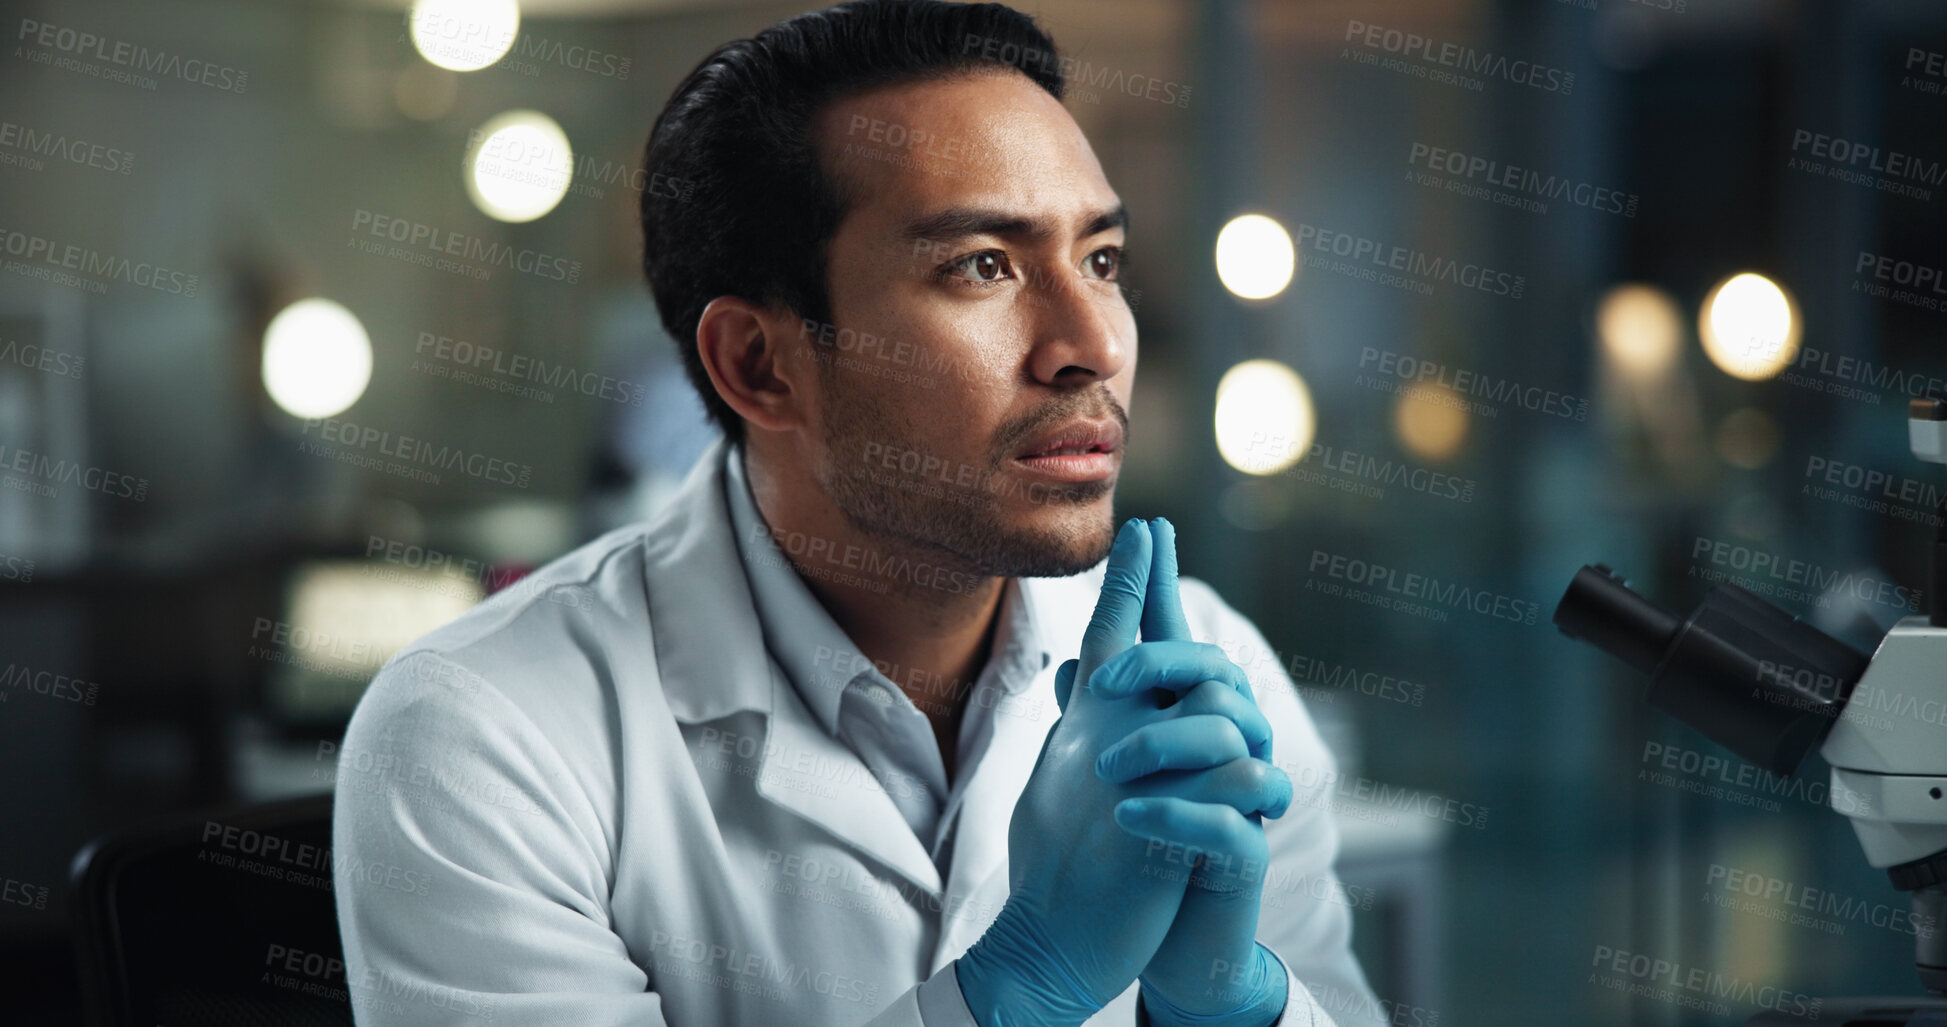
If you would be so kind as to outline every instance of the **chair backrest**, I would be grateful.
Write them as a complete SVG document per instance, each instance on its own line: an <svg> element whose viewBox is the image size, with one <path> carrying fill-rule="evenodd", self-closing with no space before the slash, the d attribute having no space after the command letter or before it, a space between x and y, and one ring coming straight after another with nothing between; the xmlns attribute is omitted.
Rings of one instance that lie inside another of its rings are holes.
<svg viewBox="0 0 1947 1027"><path fill-rule="evenodd" d="M331 796L324 795L231 809L105 836L82 849L72 863L77 955L91 1022L101 1027L141 1024L206 1024L221 1027L305 1027L353 1023L335 914L331 849Z"/></svg>

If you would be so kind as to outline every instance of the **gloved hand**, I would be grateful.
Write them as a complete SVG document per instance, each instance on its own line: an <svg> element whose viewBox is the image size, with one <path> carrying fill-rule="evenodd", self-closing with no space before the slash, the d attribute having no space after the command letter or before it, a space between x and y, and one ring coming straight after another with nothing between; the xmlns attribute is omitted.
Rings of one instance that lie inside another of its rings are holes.
<svg viewBox="0 0 1947 1027"><path fill-rule="evenodd" d="M1271 730L1251 698L1247 677L1217 646L1194 644L1179 601L1173 527L1159 518L1154 526L1154 558L1141 615L1142 642L1100 667L1088 688L1106 698L1137 694L1157 681L1207 676L1180 704L1188 716L1142 727L1104 753L1096 766L1104 780L1139 787L1154 797L1123 800L1114 810L1117 823L1161 852L1190 883L1175 920L1140 977L1142 1004L1153 1026L1217 1024L1257 1027L1274 1023L1284 1009L1289 983L1280 962L1255 940L1263 881L1270 858L1261 816L1283 816L1293 796L1289 778L1271 764Z"/></svg>
<svg viewBox="0 0 1947 1027"><path fill-rule="evenodd" d="M1124 697L1109 699L1085 689L1071 696L1073 682L1135 645L1155 548L1147 524L1133 519L1122 526L1110 556L1098 605L1084 637L1079 660L1067 661L1057 674L1057 697L1063 713L1052 727L1011 818L1008 837L1010 894L991 927L955 964L962 995L982 1027L1080 1023L1122 992L1150 962L1178 913L1188 876L1168 863L1166 853L1118 825L1113 811L1125 798L1154 793L1158 782L1146 782L1148 792L1110 781L1096 774L1097 757L1114 743L1147 726L1182 719L1190 712L1230 710L1251 721L1245 728L1230 727L1231 736L1268 735L1268 727L1252 705L1202 698L1163 709L1150 692L1152 685L1188 693L1202 678L1141 676L1141 684ZM1181 751L1192 742L1167 732L1144 743L1169 764L1194 763L1201 757Z"/></svg>

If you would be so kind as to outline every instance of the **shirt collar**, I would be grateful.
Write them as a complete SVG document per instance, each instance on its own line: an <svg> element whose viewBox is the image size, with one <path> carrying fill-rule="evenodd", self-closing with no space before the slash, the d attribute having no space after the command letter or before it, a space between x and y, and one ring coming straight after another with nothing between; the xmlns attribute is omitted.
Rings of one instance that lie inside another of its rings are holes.
<svg viewBox="0 0 1947 1027"><path fill-rule="evenodd" d="M778 545L756 504L745 469L745 448L741 445L727 446L726 489L730 515L767 647L807 706L830 733L837 735L843 697L853 680L862 678L886 688L898 703L912 701L856 647L806 585ZM1009 695L1022 692L1052 659L1036 627L1039 615L1055 612L1040 610L1038 578L1008 578L1004 585L998 623L987 668L997 670L996 684Z"/></svg>

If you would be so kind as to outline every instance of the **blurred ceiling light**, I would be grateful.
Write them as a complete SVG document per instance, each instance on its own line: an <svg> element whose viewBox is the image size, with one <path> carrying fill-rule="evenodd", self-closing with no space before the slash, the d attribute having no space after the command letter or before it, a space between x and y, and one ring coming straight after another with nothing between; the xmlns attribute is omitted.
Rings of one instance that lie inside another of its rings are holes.
<svg viewBox="0 0 1947 1027"><path fill-rule="evenodd" d="M393 81L393 96L395 104L402 114L416 121L434 121L446 114L454 104L458 91L458 77L453 72L415 61L396 72Z"/></svg>
<svg viewBox="0 0 1947 1027"><path fill-rule="evenodd" d="M1704 302L1698 322L1703 348L1714 364L1729 375L1754 382L1774 377L1787 367L1797 352L1800 330L1795 305L1782 287L1761 274L1746 272L1729 277L1712 289Z"/></svg>
<svg viewBox="0 0 1947 1027"><path fill-rule="evenodd" d="M1682 318L1677 304L1664 290L1647 284L1627 283L1612 287L1601 299L1596 314L1597 333L1606 354L1620 370L1632 378L1649 379L1663 376L1676 364L1682 333Z"/></svg>
<svg viewBox="0 0 1947 1027"><path fill-rule="evenodd" d="M1771 460L1779 448L1780 434L1776 421L1767 413L1758 409L1746 407L1730 412L1719 425L1714 441L1717 454L1730 465L1748 470L1756 470Z"/></svg>
<svg viewBox="0 0 1947 1027"><path fill-rule="evenodd" d="M492 65L510 50L519 31L520 15L517 0L414 0L409 16L409 30L415 48L429 63L454 71L473 71Z"/></svg>
<svg viewBox="0 0 1947 1027"><path fill-rule="evenodd" d="M1256 475L1269 475L1281 471L1302 459L1309 450L1316 427L1315 411L1308 388L1297 373L1277 360L1252 359L1233 366L1221 378L1217 390L1214 419L1216 440L1221 456L1235 469Z"/></svg>
<svg viewBox="0 0 1947 1027"><path fill-rule="evenodd" d="M568 138L557 122L536 110L518 109L499 114L475 130L463 164L467 191L477 207L490 216L505 222L528 222L549 213L567 193L572 175L573 157Z"/></svg>
<svg viewBox="0 0 1947 1027"><path fill-rule="evenodd" d="M266 329L263 347L262 373L267 392L278 406L296 418L326 418L346 410L362 395L370 381L373 364L372 348L366 331L353 312L332 300L314 297L297 301L276 314Z"/></svg>
<svg viewBox="0 0 1947 1027"><path fill-rule="evenodd" d="M1447 460L1458 452L1468 433L1467 401L1446 386L1417 381L1400 394L1393 411L1393 429L1400 443L1419 459L1435 462Z"/></svg>
<svg viewBox="0 0 1947 1027"><path fill-rule="evenodd" d="M1233 294L1246 299L1265 299L1281 293L1292 280L1295 268L1295 252L1289 234L1276 220L1262 215L1250 214L1234 218L1226 224L1217 237L1215 256L1220 281Z"/></svg>

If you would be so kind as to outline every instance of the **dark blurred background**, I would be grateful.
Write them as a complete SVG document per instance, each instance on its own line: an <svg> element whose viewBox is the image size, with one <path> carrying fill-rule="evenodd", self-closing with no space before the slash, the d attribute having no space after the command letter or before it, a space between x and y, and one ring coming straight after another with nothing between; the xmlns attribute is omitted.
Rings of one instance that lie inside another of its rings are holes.
<svg viewBox="0 0 1947 1027"><path fill-rule="evenodd" d="M1905 402L1947 376L1947 3L1912 2L1067 0L1026 4L1075 61L1068 104L1132 214L1130 284L1144 351L1117 514L1169 517L1180 526L1183 565L1257 622L1287 672L1340 755L1339 809L1362 958L1394 1024L1735 1023L1775 1000L1727 997L1713 1010L1620 991L1601 953L1631 951L1801 995L1915 990L1904 899L1866 864L1814 758L1792 782L1764 776L1643 703L1640 684L1548 624L1567 578L1584 562L1607 561L1641 590L1687 610L1713 580L1737 580L1862 649L1931 599L1920 555L1945 478L1906 452ZM496 17L493 2L409 14L405 2L9 2L0 8L0 835L0 1021L57 1025L81 1017L67 866L91 837L197 810L327 791L343 721L371 672L396 648L585 539L654 511L712 437L640 278L636 206L641 143L673 84L714 46L814 5L683 0L528 0L504 56L457 28ZM1725 886L1731 870L1844 899L1818 913Z"/></svg>

